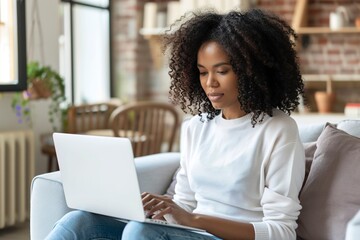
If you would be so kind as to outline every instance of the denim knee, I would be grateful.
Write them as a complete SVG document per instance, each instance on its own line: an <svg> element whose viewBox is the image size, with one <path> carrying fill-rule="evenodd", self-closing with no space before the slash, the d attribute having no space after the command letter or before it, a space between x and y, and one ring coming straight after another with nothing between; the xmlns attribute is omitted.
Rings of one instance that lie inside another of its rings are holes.
<svg viewBox="0 0 360 240"><path fill-rule="evenodd" d="M91 214L83 211L76 210L70 212L65 215L58 221L57 221L52 230L46 238L46 240L58 240L81 239L80 236L81 231L82 233L83 226L87 226L92 225L88 222L91 221Z"/></svg>
<svg viewBox="0 0 360 240"><path fill-rule="evenodd" d="M156 225L144 223L133 221L132 221L128 223L124 229L122 237L122 239L127 240L146 240L163 239L165 239L161 237L165 234L164 233L159 227L158 229Z"/></svg>
<svg viewBox="0 0 360 240"><path fill-rule="evenodd" d="M68 225L76 227L83 226L91 225L95 220L94 219L94 214L88 212L77 210L75 210L68 213L62 218L57 222L57 224L64 225Z"/></svg>
<svg viewBox="0 0 360 240"><path fill-rule="evenodd" d="M54 228L45 240L74 240L97 239L110 239L114 240L116 239L121 240L122 231L126 224L113 218L91 213L77 210L75 210L66 214L63 218L58 221Z"/></svg>

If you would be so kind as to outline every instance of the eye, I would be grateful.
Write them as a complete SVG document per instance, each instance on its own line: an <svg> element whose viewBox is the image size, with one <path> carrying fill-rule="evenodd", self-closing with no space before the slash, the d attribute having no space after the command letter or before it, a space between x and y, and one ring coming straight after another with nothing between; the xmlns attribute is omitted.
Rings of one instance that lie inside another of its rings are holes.
<svg viewBox="0 0 360 240"><path fill-rule="evenodd" d="M203 76L207 75L207 72L200 72L199 74L201 75L199 76Z"/></svg>
<svg viewBox="0 0 360 240"><path fill-rule="evenodd" d="M216 72L219 74L224 75L228 73L228 70L220 70Z"/></svg>

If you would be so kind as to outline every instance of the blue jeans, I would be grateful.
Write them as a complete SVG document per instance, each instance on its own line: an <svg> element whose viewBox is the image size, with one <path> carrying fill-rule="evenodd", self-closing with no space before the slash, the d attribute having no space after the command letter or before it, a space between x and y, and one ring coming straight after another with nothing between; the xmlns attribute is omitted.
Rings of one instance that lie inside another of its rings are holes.
<svg viewBox="0 0 360 240"><path fill-rule="evenodd" d="M104 216L82 211L72 211L67 214L57 222L53 229L46 238L46 240L91 240L97 239L108 240L168 240L181 240L185 239L190 240L221 240L214 236L201 234L191 231L158 225L136 222L133 221L128 223L121 222L113 218Z"/></svg>

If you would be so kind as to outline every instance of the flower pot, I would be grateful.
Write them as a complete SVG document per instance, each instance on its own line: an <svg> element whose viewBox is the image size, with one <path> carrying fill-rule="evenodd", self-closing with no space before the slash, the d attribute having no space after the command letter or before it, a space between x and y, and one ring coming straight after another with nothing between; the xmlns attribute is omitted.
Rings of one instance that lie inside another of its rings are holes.
<svg viewBox="0 0 360 240"><path fill-rule="evenodd" d="M355 26L358 28L360 28L360 16L356 18L355 21Z"/></svg>
<svg viewBox="0 0 360 240"><path fill-rule="evenodd" d="M335 102L335 95L336 94L323 91L317 91L314 96L319 113L328 113L332 111L333 110L333 106Z"/></svg>
<svg viewBox="0 0 360 240"><path fill-rule="evenodd" d="M41 79L34 79L31 83L28 89L29 94L29 98L33 100L38 99L46 99L50 97L51 96L51 92L47 84Z"/></svg>

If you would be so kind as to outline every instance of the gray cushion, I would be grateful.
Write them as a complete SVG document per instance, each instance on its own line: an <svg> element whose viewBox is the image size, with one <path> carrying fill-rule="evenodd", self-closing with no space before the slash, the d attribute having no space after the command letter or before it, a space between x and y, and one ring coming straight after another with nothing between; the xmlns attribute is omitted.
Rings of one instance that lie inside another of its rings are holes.
<svg viewBox="0 0 360 240"><path fill-rule="evenodd" d="M300 238L310 240L319 239L336 240L345 238L346 224L357 212L360 207L360 142L360 138L352 136L341 130L337 129L333 126L329 125L323 131L317 141L317 147L307 181L304 186L300 195L300 199L302 207L298 221L299 226L296 232Z"/></svg>
<svg viewBox="0 0 360 240"><path fill-rule="evenodd" d="M310 142L308 143L304 143L305 157L306 164L305 167L305 176L303 184L303 187L308 177L311 167L313 160L314 155L317 147L316 146L316 142Z"/></svg>

